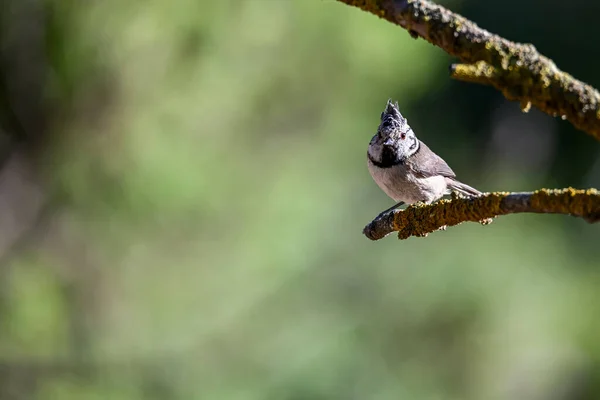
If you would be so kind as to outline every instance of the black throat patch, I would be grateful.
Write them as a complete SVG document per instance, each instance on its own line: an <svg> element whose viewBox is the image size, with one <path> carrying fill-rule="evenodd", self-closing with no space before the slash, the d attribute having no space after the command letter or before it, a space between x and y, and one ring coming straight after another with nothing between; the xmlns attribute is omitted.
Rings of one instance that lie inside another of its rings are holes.
<svg viewBox="0 0 600 400"><path fill-rule="evenodd" d="M406 161L406 157L399 157L396 151L394 151L388 148L384 148L382 154L381 161L375 160L367 151L368 158L374 165L378 167L383 169L390 168L396 165L403 165ZM410 150L412 150L416 147L415 152L411 154L411 157L414 156L420 152L421 148L419 141L414 136L410 138L414 141L413 142L410 147Z"/></svg>
<svg viewBox="0 0 600 400"><path fill-rule="evenodd" d="M378 161L373 158L369 152L367 152L368 157L369 161L379 168L384 168L382 169L390 168L396 165L404 164L404 159L398 158L397 153L388 149L384 149L382 153L382 160Z"/></svg>

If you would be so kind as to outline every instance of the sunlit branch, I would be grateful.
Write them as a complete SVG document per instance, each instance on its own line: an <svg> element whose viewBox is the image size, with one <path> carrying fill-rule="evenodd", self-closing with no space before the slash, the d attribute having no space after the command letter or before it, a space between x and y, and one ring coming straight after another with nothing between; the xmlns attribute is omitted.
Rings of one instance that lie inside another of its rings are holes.
<svg viewBox="0 0 600 400"><path fill-rule="evenodd" d="M533 45L512 42L485 30L465 18L427 0L337 0L344 3L361 8L404 28L414 37L420 37L441 48L451 55L459 58L462 63L451 66L451 76L460 80L491 85L501 91L507 99L520 102L522 110L527 111L532 105L552 116L560 116L568 120L577 128L586 132L600 140L600 95L597 90L557 68L553 61L537 52Z"/></svg>
<svg viewBox="0 0 600 400"><path fill-rule="evenodd" d="M468 221L477 222L488 224L497 216L518 213L534 213L565 214L580 217L591 223L600 221L600 194L597 189L579 190L571 188L565 189L543 189L533 192L512 193L504 192L488 193L476 198L462 198L444 199L428 205L422 204L414 204L403 210L399 210L379 216L364 228L363 232L370 240L378 240L397 230L399 239L406 239L412 236L426 237L429 233Z"/></svg>

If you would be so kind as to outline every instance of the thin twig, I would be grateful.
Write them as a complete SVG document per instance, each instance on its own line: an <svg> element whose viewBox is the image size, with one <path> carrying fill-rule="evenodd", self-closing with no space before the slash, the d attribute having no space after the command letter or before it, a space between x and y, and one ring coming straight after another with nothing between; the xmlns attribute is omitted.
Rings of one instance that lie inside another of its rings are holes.
<svg viewBox="0 0 600 400"><path fill-rule="evenodd" d="M542 213L565 214L580 217L591 223L600 221L600 194L597 189L579 190L571 188L565 189L543 189L533 192L512 193L500 192L488 193L476 198L458 198L440 200L432 204L415 204L404 209L382 215L374 220L364 228L363 232L370 240L378 240L397 230L399 239L406 239L412 236L424 237L437 230L443 229L447 226L454 226L466 221L479 222L485 224L490 223L495 216L517 213Z"/></svg>
<svg viewBox="0 0 600 400"><path fill-rule="evenodd" d="M523 111L527 111L532 105L552 116L559 116L570 121L575 127L590 134L600 141L600 93L591 86L584 83L557 68L553 61L537 52L534 45L515 43L486 31L467 19L440 6L425 0L337 0L374 14L408 30L413 37L420 37L441 48L451 55L460 59L462 63L451 66L451 77L461 80L491 85L501 91L507 99L520 102Z"/></svg>

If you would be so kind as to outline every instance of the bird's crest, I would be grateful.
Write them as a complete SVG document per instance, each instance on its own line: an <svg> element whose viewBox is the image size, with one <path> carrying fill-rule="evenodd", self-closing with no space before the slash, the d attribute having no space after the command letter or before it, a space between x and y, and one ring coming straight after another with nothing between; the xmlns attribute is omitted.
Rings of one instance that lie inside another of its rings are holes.
<svg viewBox="0 0 600 400"><path fill-rule="evenodd" d="M381 123L379 128L381 131L398 130L402 130L408 126L407 121L400 113L398 103L388 99L385 110L381 115Z"/></svg>

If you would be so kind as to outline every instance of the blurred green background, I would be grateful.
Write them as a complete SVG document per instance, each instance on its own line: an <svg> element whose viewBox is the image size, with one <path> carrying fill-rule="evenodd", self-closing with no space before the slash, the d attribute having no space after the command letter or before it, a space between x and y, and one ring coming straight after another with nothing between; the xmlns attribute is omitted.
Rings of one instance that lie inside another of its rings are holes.
<svg viewBox="0 0 600 400"><path fill-rule="evenodd" d="M600 146L589 136L536 110L524 114L492 88L451 81L447 69L452 60L441 50L376 17L332 0L149 0L143 1L2 0L1 26L0 315L0 399L379 399L600 399L600 293L599 228L568 216L522 214L498 218L492 225L464 224L422 239L369 241L360 233L365 224L393 203L373 182L366 169L366 149L388 97L397 100L417 135L450 164L461 180L484 191L523 191L546 187L600 187ZM571 74L598 87L600 3L581 0L565 2L536 0L495 2L459 0L442 3L511 40L530 42Z"/></svg>

